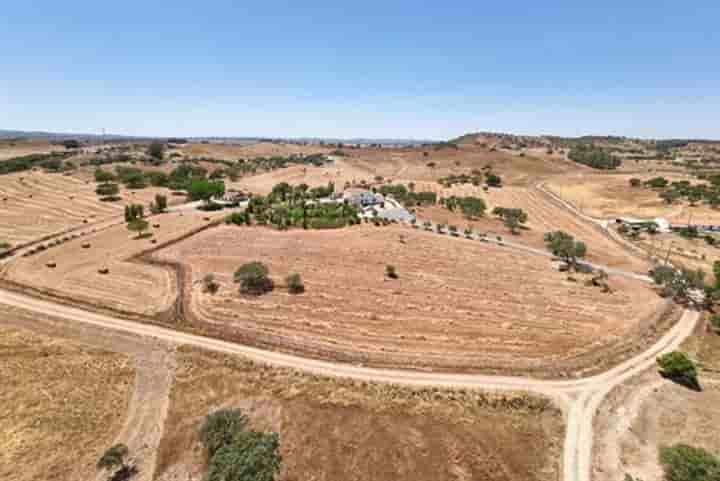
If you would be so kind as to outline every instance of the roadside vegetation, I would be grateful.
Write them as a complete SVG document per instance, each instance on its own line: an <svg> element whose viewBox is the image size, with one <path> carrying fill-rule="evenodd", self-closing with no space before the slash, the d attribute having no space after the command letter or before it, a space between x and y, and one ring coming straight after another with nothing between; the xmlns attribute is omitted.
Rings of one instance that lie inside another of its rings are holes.
<svg viewBox="0 0 720 481"><path fill-rule="evenodd" d="M555 255L563 259L570 269L577 269L579 260L585 257L587 250L585 243L575 240L573 236L563 231L547 232L544 237L544 241L547 249Z"/></svg>
<svg viewBox="0 0 720 481"><path fill-rule="evenodd" d="M700 384L697 375L697 369L694 362L684 353L679 351L673 351L657 358L657 362L662 376L684 386L697 391L701 390Z"/></svg>
<svg viewBox="0 0 720 481"><path fill-rule="evenodd" d="M516 235L518 234L518 229L522 228L528 219L528 215L522 209L516 208L495 207L492 213L502 219L505 226L510 230L511 234Z"/></svg>

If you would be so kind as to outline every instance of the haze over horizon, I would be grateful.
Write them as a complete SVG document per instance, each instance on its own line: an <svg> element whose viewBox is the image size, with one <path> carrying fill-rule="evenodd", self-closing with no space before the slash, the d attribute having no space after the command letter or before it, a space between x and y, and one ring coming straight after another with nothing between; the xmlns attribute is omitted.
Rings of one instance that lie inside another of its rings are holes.
<svg viewBox="0 0 720 481"><path fill-rule="evenodd" d="M534 135L615 135L657 138L720 138L716 117L720 109L720 66L717 61L720 38L716 28L720 7L716 2L698 1L690 9L672 2L606 2L596 7L561 1L549 6L528 2L482 6L463 0L434 6L405 2L341 5L334 2L205 2L201 8L184 0L163 5L128 0L119 10L83 0L58 3L45 1L6 4L0 24L0 41L3 46L3 74L0 78L0 129L89 133L155 136L386 138L441 140L478 130Z"/></svg>

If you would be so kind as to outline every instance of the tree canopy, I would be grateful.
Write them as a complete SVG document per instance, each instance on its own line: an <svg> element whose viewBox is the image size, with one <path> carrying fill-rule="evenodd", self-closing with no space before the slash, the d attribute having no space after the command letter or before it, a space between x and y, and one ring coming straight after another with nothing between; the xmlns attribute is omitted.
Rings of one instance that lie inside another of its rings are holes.
<svg viewBox="0 0 720 481"><path fill-rule="evenodd" d="M259 261L254 261L242 265L234 272L234 281L240 284L240 292L244 294L257 295L263 294L272 290L274 286L273 282L269 277L269 272L267 267Z"/></svg>
<svg viewBox="0 0 720 481"><path fill-rule="evenodd" d="M676 444L672 446L664 446L660 448L659 459L664 471L666 481L716 481L720 479L720 458L701 448L694 447L684 444Z"/></svg>
<svg viewBox="0 0 720 481"><path fill-rule="evenodd" d="M553 254L562 258L571 266L575 266L578 259L585 257L587 250L586 246L583 242L575 240L573 236L563 231L547 232L544 237L545 245Z"/></svg>

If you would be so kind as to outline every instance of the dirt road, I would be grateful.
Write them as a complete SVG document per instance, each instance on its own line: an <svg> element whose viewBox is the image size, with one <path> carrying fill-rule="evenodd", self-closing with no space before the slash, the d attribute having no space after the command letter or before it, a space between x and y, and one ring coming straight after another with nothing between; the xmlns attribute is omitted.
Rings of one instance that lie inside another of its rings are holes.
<svg viewBox="0 0 720 481"><path fill-rule="evenodd" d="M297 369L321 375L352 378L362 380L417 386L438 386L454 388L473 388L487 390L532 392L553 398L566 412L566 434L563 463L564 481L590 481L593 438L593 419L599 405L613 388L633 376L651 367L659 354L673 350L692 332L699 316L696 312L686 311L678 323L657 342L646 351L602 374L577 380L559 381L546 381L520 377L431 373L371 368L326 362L258 349L154 326L98 314L18 294L0 290L0 303L67 320L71 322L87 324L177 344L186 344L217 352L244 356L258 362Z"/></svg>

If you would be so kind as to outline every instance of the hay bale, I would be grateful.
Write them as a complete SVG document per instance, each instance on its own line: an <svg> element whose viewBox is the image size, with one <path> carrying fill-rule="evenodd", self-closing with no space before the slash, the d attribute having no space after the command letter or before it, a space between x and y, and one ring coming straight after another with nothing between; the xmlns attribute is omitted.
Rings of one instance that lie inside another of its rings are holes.
<svg viewBox="0 0 720 481"><path fill-rule="evenodd" d="M57 264L53 261L49 261L51 262L47 262L46 265L49 268L55 268Z"/></svg>
<svg viewBox="0 0 720 481"><path fill-rule="evenodd" d="M98 273L104 275L109 273L109 268L107 267L103 267L99 269L98 268Z"/></svg>

